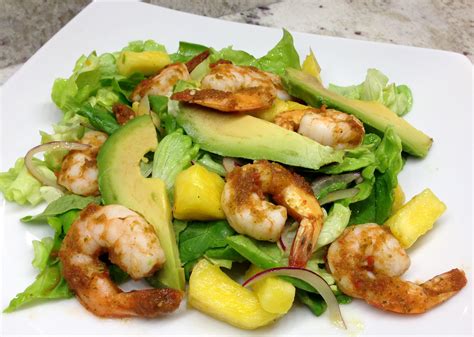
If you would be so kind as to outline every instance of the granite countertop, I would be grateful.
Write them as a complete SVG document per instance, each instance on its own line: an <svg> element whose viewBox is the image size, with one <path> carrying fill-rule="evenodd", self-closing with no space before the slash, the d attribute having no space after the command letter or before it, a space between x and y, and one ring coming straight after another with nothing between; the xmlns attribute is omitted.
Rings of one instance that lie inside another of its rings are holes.
<svg viewBox="0 0 474 337"><path fill-rule="evenodd" d="M464 54L473 62L474 11L472 0L397 0L362 0L358 1L346 0L285 0L281 1L263 0L228 0L219 2L214 0L147 0L147 2L192 13L220 18L226 20L273 27L285 27L291 30L325 35L384 42L453 51ZM33 0L29 1L1 0L0 8L0 85L4 83L33 53L87 4L90 0L79 0L68 2L49 0Z"/></svg>

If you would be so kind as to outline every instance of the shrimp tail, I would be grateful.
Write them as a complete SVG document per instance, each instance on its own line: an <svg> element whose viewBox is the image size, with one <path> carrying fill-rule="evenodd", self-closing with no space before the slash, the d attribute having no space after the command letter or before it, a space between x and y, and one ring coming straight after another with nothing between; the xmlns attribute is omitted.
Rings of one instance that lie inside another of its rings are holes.
<svg viewBox="0 0 474 337"><path fill-rule="evenodd" d="M208 49L197 55L187 62L185 64L187 68L189 73L190 73L200 64L205 60L207 59L210 54L210 50Z"/></svg>
<svg viewBox="0 0 474 337"><path fill-rule="evenodd" d="M178 308L183 297L183 292L175 289L167 288L161 288L157 289L146 289L137 291L125 292L118 295L117 301L117 305L124 309L124 316L117 315L113 317L127 317L132 316L152 318L175 311ZM109 313L114 311L108 311ZM110 317L108 314L106 317Z"/></svg>
<svg viewBox="0 0 474 337"><path fill-rule="evenodd" d="M315 226L313 221L306 219L302 219L299 226L294 240L291 247L289 258L289 266L293 267L304 268L311 257L312 253L317 241L321 227L317 225Z"/></svg>
<svg viewBox="0 0 474 337"><path fill-rule="evenodd" d="M430 301L429 302L430 307L433 307L442 303L450 298L460 291L467 283L467 280L464 271L457 268L451 270L440 275L436 276L420 285L428 295L429 294Z"/></svg>
<svg viewBox="0 0 474 337"><path fill-rule="evenodd" d="M104 302L99 306L95 305L94 301L89 295L94 296L94 294L87 294L87 292L76 292L77 297L85 308L97 316L107 318L115 318L138 317L152 318L175 311L179 306L183 296L182 292L178 290L167 288L161 288L159 289L145 289L136 291L124 292L117 291L114 296L109 297L108 301Z"/></svg>

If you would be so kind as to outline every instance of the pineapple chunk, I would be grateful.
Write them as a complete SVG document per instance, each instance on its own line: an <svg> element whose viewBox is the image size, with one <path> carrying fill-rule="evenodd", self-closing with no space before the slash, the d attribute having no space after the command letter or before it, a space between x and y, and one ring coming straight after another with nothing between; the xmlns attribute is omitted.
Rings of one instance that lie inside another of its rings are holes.
<svg viewBox="0 0 474 337"><path fill-rule="evenodd" d="M317 78L320 83L321 79L320 75L321 69L312 50L310 48L310 52L306 57L302 65L302 71Z"/></svg>
<svg viewBox="0 0 474 337"><path fill-rule="evenodd" d="M391 213L393 214L401 208L405 202L405 195L400 185L398 184L394 190L393 192L394 194L394 198Z"/></svg>
<svg viewBox="0 0 474 337"><path fill-rule="evenodd" d="M221 196L225 183L223 179L215 173L209 171L203 167L196 164L178 174L175 182L174 195L174 202L173 213L175 218L181 220L212 220L225 219L225 215L221 206Z"/></svg>
<svg viewBox="0 0 474 337"><path fill-rule="evenodd" d="M251 286L257 296L262 308L267 311L276 314L286 314L291 309L295 295L295 287L290 283L278 277L274 276L275 277L267 277L256 282ZM245 276L248 278L263 270L252 264Z"/></svg>
<svg viewBox="0 0 474 337"><path fill-rule="evenodd" d="M276 116L281 113L286 111L300 109L309 109L310 107L301 104L293 101L286 101L276 98L273 104L270 108L253 112L250 114L255 117L266 120L266 121L273 122Z"/></svg>
<svg viewBox="0 0 474 337"><path fill-rule="evenodd" d="M263 309L256 295L250 290L243 287L221 271L219 267L210 263L203 258L194 268L189 280L188 301L189 305L213 317L243 329L255 329L262 326L268 325L281 316L281 315L268 312Z"/></svg>
<svg viewBox="0 0 474 337"><path fill-rule="evenodd" d="M122 51L117 61L117 65L118 73L125 76L129 76L137 72L142 73L147 76L147 75L151 75L156 73L162 69L167 65L171 63L170 57L166 52L158 51L146 51L142 52Z"/></svg>
<svg viewBox="0 0 474 337"><path fill-rule="evenodd" d="M426 189L414 197L397 211L386 221L385 225L389 226L392 233L399 241L403 248L408 248L421 236L433 227L434 222L439 218L446 209L446 205L436 197L430 189Z"/></svg>

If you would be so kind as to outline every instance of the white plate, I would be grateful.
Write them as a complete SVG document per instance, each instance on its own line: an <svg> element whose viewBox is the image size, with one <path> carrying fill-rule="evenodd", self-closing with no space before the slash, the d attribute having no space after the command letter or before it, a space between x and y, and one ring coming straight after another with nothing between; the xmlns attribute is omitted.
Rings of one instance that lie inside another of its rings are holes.
<svg viewBox="0 0 474 337"><path fill-rule="evenodd" d="M381 312L358 300L342 307L351 335L380 334L470 334L472 330L472 189L471 64L464 56L448 52L295 33L295 44L303 57L311 46L323 68L323 80L343 85L363 81L367 68L374 67L383 71L391 81L408 84L414 92L415 105L406 119L434 138L433 148L425 160L410 159L399 177L408 198L429 186L448 206L448 210L431 231L409 250L413 263L405 276L411 280L424 280L455 267L464 268L468 277L468 286L446 303L423 315L409 317ZM61 113L50 100L51 85L56 77L68 77L78 56L96 49L98 53L117 50L132 40L151 38L165 44L170 51L176 50L180 39L220 48L230 45L261 56L281 38L281 30L227 22L186 14L140 3L114 3L92 3L38 51L3 87L1 139L1 171L6 170L30 148L39 142L38 129L49 130L52 123L60 119ZM86 311L75 299L47 303L9 314L2 314L1 325L3 334L165 334L256 334L239 330L186 307L184 302L179 311L167 317L155 320L115 320L99 319ZM2 255L3 268L1 306L6 308L10 299L33 281L36 273L31 264L33 253L31 241L52 234L47 226L22 224L17 220L22 216L38 211L3 202L1 224L3 232ZM331 325L327 315L317 318L304 308L297 305L289 314L272 326L258 330L258 334L284 335L347 334Z"/></svg>

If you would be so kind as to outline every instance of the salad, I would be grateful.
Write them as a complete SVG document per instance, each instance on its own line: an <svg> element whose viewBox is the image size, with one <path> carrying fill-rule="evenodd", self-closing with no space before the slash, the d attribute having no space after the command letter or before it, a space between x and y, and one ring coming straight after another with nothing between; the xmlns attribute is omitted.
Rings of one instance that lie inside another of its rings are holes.
<svg viewBox="0 0 474 337"><path fill-rule="evenodd" d="M312 50L301 63L290 33L284 30L282 39L262 58L231 47L220 49L180 41L178 52L170 53L156 41L132 41L119 52L83 55L77 60L70 78L59 78L53 84L51 98L64 115L50 133L41 131L41 144L28 151L8 172L0 173L0 188L6 200L23 205L48 204L42 213L21 218L21 222L49 224L55 235L35 242L33 266L40 272L32 284L13 298L4 312L12 312L30 304L41 304L44 300L76 297L87 310L100 317L153 317L174 312L186 295L190 307L242 329L256 329L282 318L298 300L317 317L327 311L334 324L345 327L338 305L350 303L355 297L385 311L406 314L423 313L456 295L467 283L463 270L453 269L418 285L400 278L411 263L405 250L431 228L447 207L428 188L406 203L397 176L410 156L425 157L433 140L402 118L411 110L413 99L409 86L391 83L381 71L370 68L363 83L347 87L322 84L320 67ZM124 293L118 286L130 279L145 279L151 288Z"/></svg>

